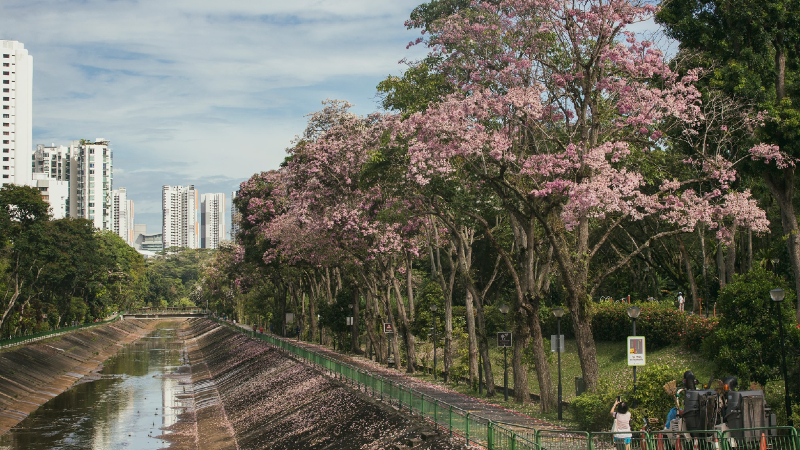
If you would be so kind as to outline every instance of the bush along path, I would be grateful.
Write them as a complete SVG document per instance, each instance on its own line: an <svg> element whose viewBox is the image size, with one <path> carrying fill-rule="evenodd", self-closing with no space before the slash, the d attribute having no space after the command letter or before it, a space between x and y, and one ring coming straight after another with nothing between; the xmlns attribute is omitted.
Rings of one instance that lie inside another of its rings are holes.
<svg viewBox="0 0 800 450"><path fill-rule="evenodd" d="M441 385L428 382L414 377L400 371L384 367L366 358L338 353L326 347L307 342L283 338L272 335L267 335L271 339L278 340L353 367L357 369L388 380L397 385L403 386L403 390L407 391L412 390L423 395L426 400L450 405L465 412L478 417L477 421L484 424L489 421L503 425L520 434L529 435L531 429L562 429L555 425L490 403L482 400L453 391ZM252 334L252 330L237 324L244 333Z"/></svg>

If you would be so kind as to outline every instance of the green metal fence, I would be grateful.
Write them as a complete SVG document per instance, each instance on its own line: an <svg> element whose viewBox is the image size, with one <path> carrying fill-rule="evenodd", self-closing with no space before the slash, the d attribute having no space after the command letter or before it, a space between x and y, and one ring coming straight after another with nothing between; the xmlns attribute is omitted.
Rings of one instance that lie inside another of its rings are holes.
<svg viewBox="0 0 800 450"><path fill-rule="evenodd" d="M504 423L497 423L444 402L437 400L396 382L295 345L290 341L264 334L252 335L317 366L320 370L369 395L398 407L402 412L417 415L435 425L439 431L461 436L469 443L480 445L490 450L745 450L800 450L800 437L794 427L779 427L721 431L717 430L684 432L662 431L649 433L634 431L629 441L615 439L614 433L540 429ZM237 331L253 334L239 327L234 327Z"/></svg>
<svg viewBox="0 0 800 450"><path fill-rule="evenodd" d="M4 339L0 339L0 350L19 345L23 345L33 343L42 340L51 338L64 333L93 327L114 322L120 319L119 314L112 319L105 321L88 323L80 325L39 332L13 336Z"/></svg>

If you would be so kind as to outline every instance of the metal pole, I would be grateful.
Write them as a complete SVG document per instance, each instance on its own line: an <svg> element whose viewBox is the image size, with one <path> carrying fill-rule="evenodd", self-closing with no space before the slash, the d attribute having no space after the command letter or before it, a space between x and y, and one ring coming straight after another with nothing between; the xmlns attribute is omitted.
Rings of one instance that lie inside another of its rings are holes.
<svg viewBox="0 0 800 450"><path fill-rule="evenodd" d="M556 340L558 359L558 420L561 421L562 419L562 383L561 360L561 345L560 338L561 340L560 327L560 316L557 320L557 335Z"/></svg>
<svg viewBox="0 0 800 450"><path fill-rule="evenodd" d="M504 347L504 398L507 403L508 400L508 382L507 359L507 347ZM507 316L503 315L505 316L504 327L507 333Z"/></svg>
<svg viewBox="0 0 800 450"><path fill-rule="evenodd" d="M632 407L637 407L636 392L636 384L637 380L636 373L637 366L633 366L633 396ZM633 325L633 336L636 336L636 319L634 318L632 319Z"/></svg>
<svg viewBox="0 0 800 450"><path fill-rule="evenodd" d="M786 366L784 336L782 322L781 303L778 303L778 310L779 328L781 344L782 368L784 382L785 400L785 404L787 419L787 424L793 427L792 412L788 382Z"/></svg>

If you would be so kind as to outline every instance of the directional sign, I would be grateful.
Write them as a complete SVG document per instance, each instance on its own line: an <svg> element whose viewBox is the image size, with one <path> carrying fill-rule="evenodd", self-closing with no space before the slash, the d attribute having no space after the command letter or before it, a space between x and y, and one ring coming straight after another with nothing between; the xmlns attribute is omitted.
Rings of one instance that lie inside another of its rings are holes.
<svg viewBox="0 0 800 450"><path fill-rule="evenodd" d="M497 332L497 347L512 347L512 332Z"/></svg>
<svg viewBox="0 0 800 450"><path fill-rule="evenodd" d="M391 334L395 332L391 323L383 323L383 330L385 334Z"/></svg>
<svg viewBox="0 0 800 450"><path fill-rule="evenodd" d="M353 318L352 316L348 316L347 318L346 316L346 325L348 326L352 326L353 324Z"/></svg>
<svg viewBox="0 0 800 450"><path fill-rule="evenodd" d="M628 366L644 366L646 361L645 342L645 336L630 336L627 338L628 360Z"/></svg>

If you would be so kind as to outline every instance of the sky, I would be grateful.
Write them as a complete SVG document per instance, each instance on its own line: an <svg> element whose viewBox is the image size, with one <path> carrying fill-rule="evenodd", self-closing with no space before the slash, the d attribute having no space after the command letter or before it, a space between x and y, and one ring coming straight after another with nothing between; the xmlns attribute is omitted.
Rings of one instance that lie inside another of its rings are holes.
<svg viewBox="0 0 800 450"><path fill-rule="evenodd" d="M419 0L0 0L0 39L21 41L34 60L33 115L33 144L69 145L72 140L103 138L109 140L114 153L114 188L124 187L135 204L135 223L145 223L149 234L161 232L161 185L194 185L200 194L223 192L229 209L231 193L255 172L277 169L293 139L304 130L308 114L321 109L323 99L343 99L355 104L353 112L364 115L380 109L375 87L383 78L403 73L402 59L420 59L425 53L421 46L405 48L420 32L405 29L404 22Z"/></svg>

